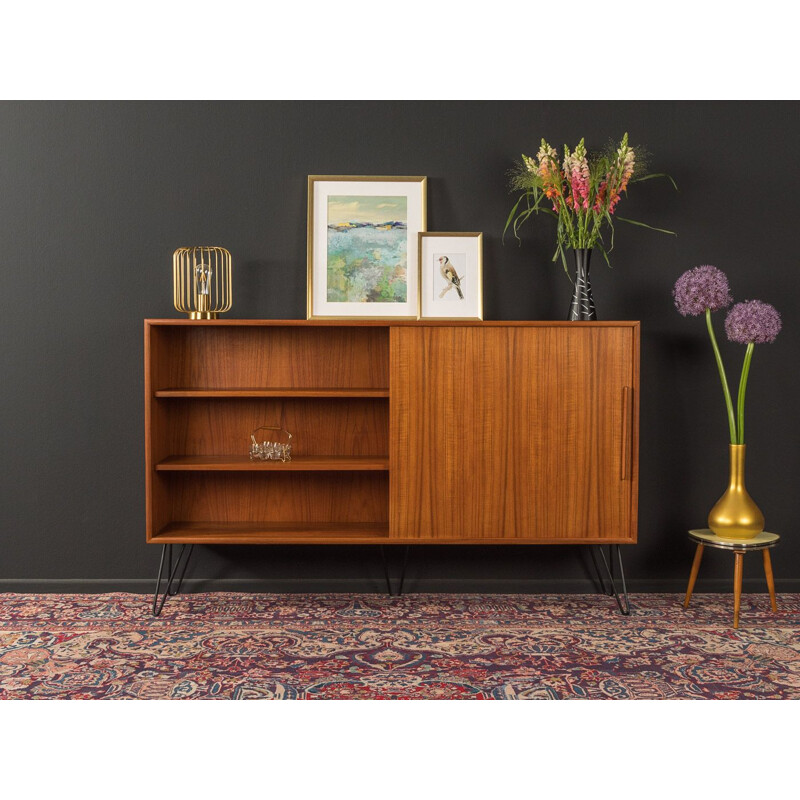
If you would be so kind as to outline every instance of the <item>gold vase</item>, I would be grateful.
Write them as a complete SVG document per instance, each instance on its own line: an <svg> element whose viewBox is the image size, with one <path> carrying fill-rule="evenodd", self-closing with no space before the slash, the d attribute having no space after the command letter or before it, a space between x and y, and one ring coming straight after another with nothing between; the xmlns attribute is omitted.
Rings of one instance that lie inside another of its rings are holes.
<svg viewBox="0 0 800 800"><path fill-rule="evenodd" d="M744 479L746 445L738 445L730 444L729 448L730 456L730 475L728 488L712 509L708 517L708 527L717 535L724 538L744 540L753 538L764 529L764 516L746 490Z"/></svg>

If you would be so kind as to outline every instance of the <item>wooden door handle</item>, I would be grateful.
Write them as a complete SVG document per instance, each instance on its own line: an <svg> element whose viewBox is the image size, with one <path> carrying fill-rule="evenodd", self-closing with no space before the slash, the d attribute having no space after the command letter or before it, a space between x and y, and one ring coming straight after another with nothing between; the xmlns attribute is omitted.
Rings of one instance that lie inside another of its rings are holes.
<svg viewBox="0 0 800 800"><path fill-rule="evenodd" d="M622 442L621 469L621 480L630 480L631 475L632 449L633 400L633 388L626 385L623 389Z"/></svg>

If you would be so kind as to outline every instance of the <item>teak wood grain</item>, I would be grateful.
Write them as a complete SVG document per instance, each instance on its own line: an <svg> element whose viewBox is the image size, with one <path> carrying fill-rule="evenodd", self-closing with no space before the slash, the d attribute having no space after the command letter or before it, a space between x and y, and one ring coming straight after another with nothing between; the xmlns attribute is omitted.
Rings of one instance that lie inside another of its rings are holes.
<svg viewBox="0 0 800 800"><path fill-rule="evenodd" d="M165 430L163 437L168 452L163 455L210 455L249 454L251 432L263 425L282 426L292 434L292 451L294 456L389 456L389 402L385 399L338 398L288 399L159 399L156 404L164 407ZM270 432L277 437L279 432Z"/></svg>
<svg viewBox="0 0 800 800"><path fill-rule="evenodd" d="M153 373L154 391L207 390L287 390L361 389L386 390L388 386L388 329L345 326L319 328L292 326L279 327L235 326L216 324L201 326L192 325L156 327L154 335L158 338L157 359Z"/></svg>
<svg viewBox="0 0 800 800"><path fill-rule="evenodd" d="M635 541L638 474L638 323L333 321L192 320L145 321L145 390L147 537L150 542L247 543L577 543ZM294 462L253 465L247 457L250 432L262 424L281 424L293 433Z"/></svg>
<svg viewBox="0 0 800 800"><path fill-rule="evenodd" d="M315 471L305 472L249 471L243 472L170 471L158 473L158 478L166 482L170 499L170 521L178 522L282 524L317 523L385 523L388 519L388 474L384 471Z"/></svg>
<svg viewBox="0 0 800 800"><path fill-rule="evenodd" d="M324 388L302 389L287 387L262 388L242 387L241 388L219 389L202 388L192 389L172 389L156 390L153 395L158 398L182 398L187 399L210 398L220 399L227 398L321 398L371 397L389 398L389 389L370 389L354 388L340 389Z"/></svg>
<svg viewBox="0 0 800 800"><path fill-rule="evenodd" d="M507 539L571 543L635 541L632 482L635 374L633 367L636 330L632 326L601 327L578 325L567 329L491 327L393 328L391 341L390 536L435 541L454 539Z"/></svg>
<svg viewBox="0 0 800 800"><path fill-rule="evenodd" d="M213 544L219 543L244 544L282 543L301 544L388 544L388 523L267 523L198 523L180 522L167 525L153 540L159 544L176 543L190 543Z"/></svg>
<svg viewBox="0 0 800 800"><path fill-rule="evenodd" d="M364 456L305 456L294 457L287 462L251 460L249 456L233 455L202 455L200 456L171 456L156 464L156 471L233 471L268 472L323 471L377 471L388 470L388 457Z"/></svg>

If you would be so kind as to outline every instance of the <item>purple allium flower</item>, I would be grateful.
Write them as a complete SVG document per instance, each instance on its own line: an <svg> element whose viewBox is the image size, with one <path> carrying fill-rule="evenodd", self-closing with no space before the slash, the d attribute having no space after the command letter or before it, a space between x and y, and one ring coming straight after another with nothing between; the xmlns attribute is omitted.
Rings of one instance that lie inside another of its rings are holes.
<svg viewBox="0 0 800 800"><path fill-rule="evenodd" d="M702 265L686 271L679 277L674 286L673 293L677 310L684 316L695 316L703 314L706 310L716 311L727 307L733 302L727 277L724 272L711 265Z"/></svg>
<svg viewBox="0 0 800 800"><path fill-rule="evenodd" d="M725 330L730 341L742 344L756 343L760 344L773 342L781 330L782 324L779 312L771 305L758 300L751 300L738 303L729 311L725 321Z"/></svg>

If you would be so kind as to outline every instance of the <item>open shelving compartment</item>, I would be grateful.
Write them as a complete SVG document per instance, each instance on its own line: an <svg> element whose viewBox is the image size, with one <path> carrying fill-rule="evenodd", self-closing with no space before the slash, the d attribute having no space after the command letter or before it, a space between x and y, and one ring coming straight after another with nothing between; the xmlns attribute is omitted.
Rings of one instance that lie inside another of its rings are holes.
<svg viewBox="0 0 800 800"><path fill-rule="evenodd" d="M389 326L360 326L227 321L199 322L146 320L147 540L160 543L375 543L388 539L389 499ZM254 462L249 459L250 433L262 425L281 425L293 434L291 462Z"/></svg>

